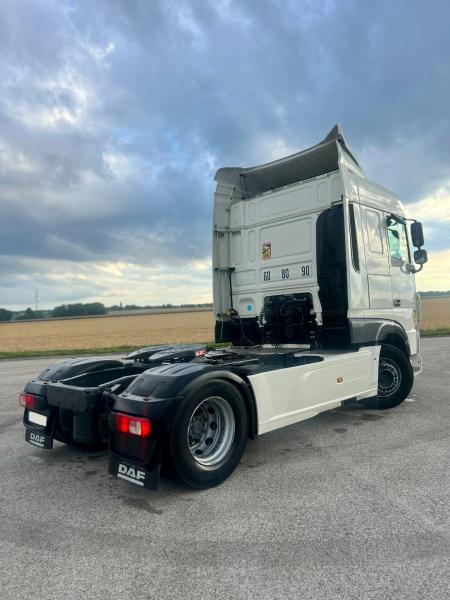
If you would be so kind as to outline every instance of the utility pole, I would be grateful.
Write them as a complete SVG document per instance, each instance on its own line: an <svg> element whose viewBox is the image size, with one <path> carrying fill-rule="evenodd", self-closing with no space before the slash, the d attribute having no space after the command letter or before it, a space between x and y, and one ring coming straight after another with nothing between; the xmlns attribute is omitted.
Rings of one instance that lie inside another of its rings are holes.
<svg viewBox="0 0 450 600"><path fill-rule="evenodd" d="M39 292L36 290L34 294L35 304L35 309L36 313L38 311L39 301Z"/></svg>

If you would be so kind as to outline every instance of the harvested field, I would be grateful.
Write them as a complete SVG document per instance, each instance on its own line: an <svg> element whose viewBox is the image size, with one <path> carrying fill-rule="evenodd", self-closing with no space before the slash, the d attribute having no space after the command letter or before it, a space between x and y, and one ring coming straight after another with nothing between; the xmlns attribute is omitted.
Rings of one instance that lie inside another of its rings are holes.
<svg viewBox="0 0 450 600"><path fill-rule="evenodd" d="M435 298L426 298L422 299L422 319L421 326L422 330L431 329L450 328L450 297L437 297Z"/></svg>
<svg viewBox="0 0 450 600"><path fill-rule="evenodd" d="M0 323L0 352L13 352L124 347L128 346L132 347L166 343L180 343L212 341L214 336L213 312L209 310L201 312L191 312L168 314L109 317L31 322Z"/></svg>
<svg viewBox="0 0 450 600"><path fill-rule="evenodd" d="M154 314L77 319L31 322L0 323L0 353L15 352L33 352L58 350L110 348L119 347L133 347L164 343L183 343L212 341L214 337L214 322L212 310L191 312L166 314ZM450 328L450 297L444 298L427 298L422 300L423 319L421 325L422 330L446 328Z"/></svg>

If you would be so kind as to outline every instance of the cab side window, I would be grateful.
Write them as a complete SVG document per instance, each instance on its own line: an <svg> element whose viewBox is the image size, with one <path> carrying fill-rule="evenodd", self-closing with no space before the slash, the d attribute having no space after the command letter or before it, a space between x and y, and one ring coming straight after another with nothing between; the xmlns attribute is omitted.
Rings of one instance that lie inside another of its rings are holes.
<svg viewBox="0 0 450 600"><path fill-rule="evenodd" d="M370 252L377 254L383 254L383 248L379 213L373 210L367 209L366 214L367 232Z"/></svg>
<svg viewBox="0 0 450 600"><path fill-rule="evenodd" d="M409 263L410 261L408 244L405 224L388 217L386 222L387 224L387 233L390 253L391 259L394 259L393 262L398 261L405 263Z"/></svg>

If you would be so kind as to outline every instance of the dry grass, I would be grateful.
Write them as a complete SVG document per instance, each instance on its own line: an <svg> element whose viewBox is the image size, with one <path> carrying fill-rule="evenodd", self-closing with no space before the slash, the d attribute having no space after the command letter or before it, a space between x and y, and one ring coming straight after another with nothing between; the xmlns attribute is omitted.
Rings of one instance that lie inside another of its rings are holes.
<svg viewBox="0 0 450 600"><path fill-rule="evenodd" d="M0 323L0 355L4 356L8 353L36 353L48 351L60 351L121 348L170 343L183 343L212 341L214 337L214 322L212 310L199 312L125 316L51 321ZM421 330L437 330L441 333L450 327L450 297L446 298L427 298L422 300L423 319L421 325Z"/></svg>
<svg viewBox="0 0 450 600"><path fill-rule="evenodd" d="M50 321L0 323L0 353L34 351L108 348L128 346L132 347L156 344L200 342L211 341L214 337L214 323L212 311L201 312L93 318Z"/></svg>
<svg viewBox="0 0 450 600"><path fill-rule="evenodd" d="M421 329L425 330L430 329L435 329L450 328L450 297L443 297L441 298L426 298L422 299L422 316Z"/></svg>

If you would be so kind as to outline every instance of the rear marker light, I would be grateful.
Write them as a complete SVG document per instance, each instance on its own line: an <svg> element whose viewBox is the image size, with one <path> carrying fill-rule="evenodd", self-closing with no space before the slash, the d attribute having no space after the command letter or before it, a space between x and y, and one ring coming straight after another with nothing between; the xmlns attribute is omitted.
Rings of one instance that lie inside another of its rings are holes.
<svg viewBox="0 0 450 600"><path fill-rule="evenodd" d="M30 409L35 409L36 397L31 394L27 393L21 393L19 396L19 405L25 408Z"/></svg>
<svg viewBox="0 0 450 600"><path fill-rule="evenodd" d="M135 435L141 437L146 437L150 436L151 432L151 423L150 419L138 417L132 417L128 415L120 413L117 413L115 417L115 423L117 431L127 434Z"/></svg>

